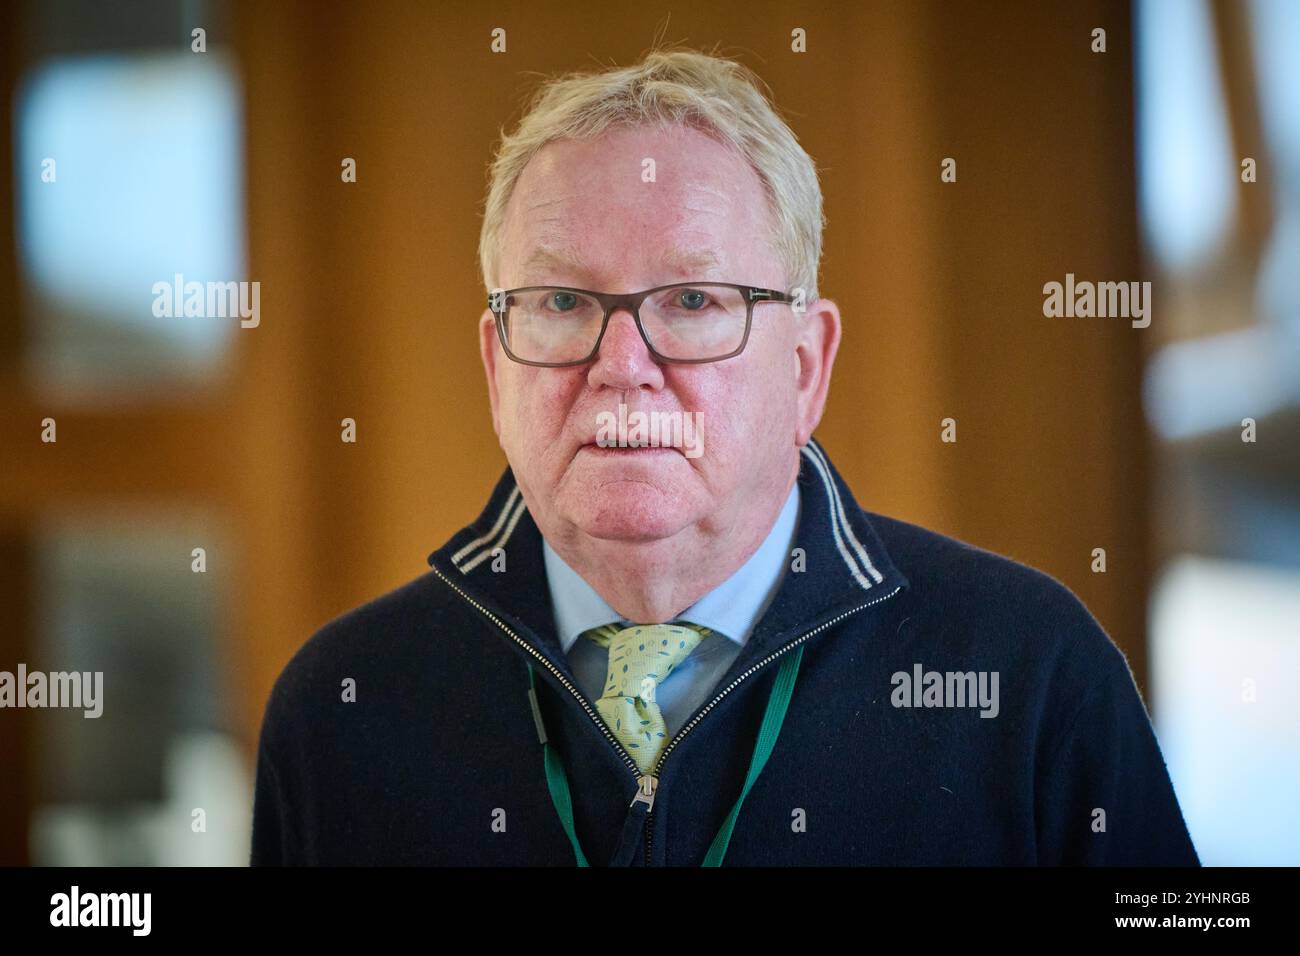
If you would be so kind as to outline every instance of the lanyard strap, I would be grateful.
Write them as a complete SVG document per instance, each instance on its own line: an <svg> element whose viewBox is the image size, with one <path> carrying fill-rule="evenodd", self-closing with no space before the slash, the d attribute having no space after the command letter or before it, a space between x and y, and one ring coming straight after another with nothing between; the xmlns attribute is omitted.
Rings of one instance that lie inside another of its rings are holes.
<svg viewBox="0 0 1300 956"><path fill-rule="evenodd" d="M725 855L744 801L766 764L778 738L795 684L804 648L802 643L783 663L774 682L756 741L749 768L740 796L715 837L702 865L707 868L720 866ZM563 828L573 848L577 866L589 867L574 830L572 799L567 776L561 759L546 737L535 695L533 668L528 664L530 698L544 751L544 767L551 798Z"/></svg>
<svg viewBox="0 0 1300 956"><path fill-rule="evenodd" d="M577 867L589 867L578 841L574 827L571 795L567 777L561 758L549 742L545 731L535 693L533 669L530 662L527 666L529 678L529 696L537 729L543 746L545 775L552 801L563 828L574 850Z"/></svg>

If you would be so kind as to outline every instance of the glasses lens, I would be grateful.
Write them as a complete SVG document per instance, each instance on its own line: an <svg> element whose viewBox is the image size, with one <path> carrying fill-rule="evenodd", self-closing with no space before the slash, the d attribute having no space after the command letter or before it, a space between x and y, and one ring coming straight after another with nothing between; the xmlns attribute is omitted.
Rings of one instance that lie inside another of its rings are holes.
<svg viewBox="0 0 1300 956"><path fill-rule="evenodd" d="M549 363L573 362L585 358L593 348L603 320L603 310L599 302L589 296L563 289L547 288L513 293L508 297L504 323L507 343L514 354L522 360Z"/></svg>
<svg viewBox="0 0 1300 956"><path fill-rule="evenodd" d="M684 360L717 358L734 352L740 347L744 337L747 315L747 302L743 292L732 287L705 283L671 287L654 293L647 298L640 309L642 324L655 350L668 359Z"/></svg>

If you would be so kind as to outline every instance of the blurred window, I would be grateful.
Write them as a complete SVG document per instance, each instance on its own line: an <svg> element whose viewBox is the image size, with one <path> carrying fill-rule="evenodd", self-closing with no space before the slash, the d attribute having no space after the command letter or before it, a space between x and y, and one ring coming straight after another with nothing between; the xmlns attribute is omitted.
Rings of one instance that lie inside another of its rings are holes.
<svg viewBox="0 0 1300 956"><path fill-rule="evenodd" d="M1192 836L1205 865L1300 864L1293 795L1300 780L1300 698L1287 683L1300 669L1300 283L1300 57L1300 5L1289 0L1265 0L1213 8L1204 0L1141 0L1135 9L1140 210L1155 299L1143 398L1153 437L1153 538L1158 567L1150 618L1153 719ZM1255 160L1256 181L1242 181L1242 160Z"/></svg>
<svg viewBox="0 0 1300 956"><path fill-rule="evenodd" d="M18 247L29 347L25 364L36 388L66 393L94 392L108 386L127 386L151 396L159 384L190 385L218 375L238 318L154 316L154 284L159 282L238 281L245 278L241 108L237 74L229 57L218 50L199 55L184 50L60 57L40 62L21 81L15 105Z"/></svg>

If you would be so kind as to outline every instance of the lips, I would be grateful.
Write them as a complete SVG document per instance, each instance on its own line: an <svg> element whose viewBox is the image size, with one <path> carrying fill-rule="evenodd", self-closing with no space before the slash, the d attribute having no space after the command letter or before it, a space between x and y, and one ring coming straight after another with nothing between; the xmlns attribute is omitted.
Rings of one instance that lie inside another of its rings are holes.
<svg viewBox="0 0 1300 956"><path fill-rule="evenodd" d="M577 450L606 455L613 455L619 452L637 452L642 456L657 451L675 451L683 455L684 451L676 446L680 440L697 429L691 417L700 414L645 408L630 409L621 401L616 412L602 409L594 414L594 429L589 424L582 429L588 436ZM685 424L677 422L677 415L686 418Z"/></svg>
<svg viewBox="0 0 1300 956"><path fill-rule="evenodd" d="M586 451L598 455L628 454L632 453L647 455L658 452L675 452L680 453L680 449L668 446L658 446L645 443L635 445L630 442L624 445L611 444L602 446L594 442L589 442L580 447L580 451Z"/></svg>

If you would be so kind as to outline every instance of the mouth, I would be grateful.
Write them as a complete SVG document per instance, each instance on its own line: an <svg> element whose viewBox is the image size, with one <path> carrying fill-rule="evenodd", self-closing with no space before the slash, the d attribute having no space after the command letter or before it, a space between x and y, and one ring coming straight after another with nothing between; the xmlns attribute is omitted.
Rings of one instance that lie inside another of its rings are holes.
<svg viewBox="0 0 1300 956"><path fill-rule="evenodd" d="M676 448L667 446L657 446L646 444L608 445L602 446L593 441L582 445L579 451L601 457L628 456L647 456L667 454L671 453L680 454L680 450Z"/></svg>

